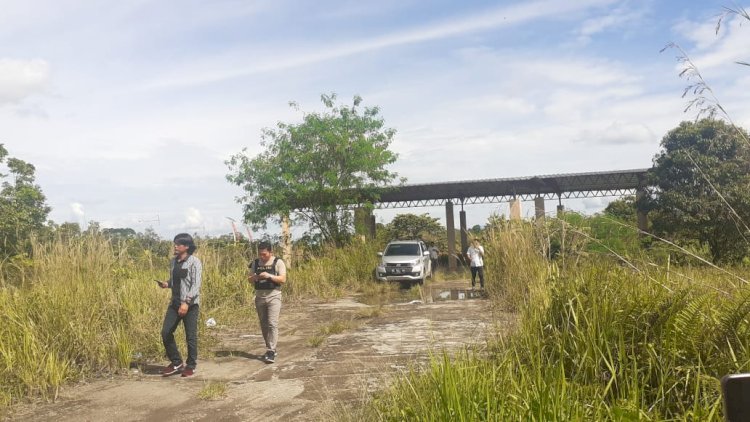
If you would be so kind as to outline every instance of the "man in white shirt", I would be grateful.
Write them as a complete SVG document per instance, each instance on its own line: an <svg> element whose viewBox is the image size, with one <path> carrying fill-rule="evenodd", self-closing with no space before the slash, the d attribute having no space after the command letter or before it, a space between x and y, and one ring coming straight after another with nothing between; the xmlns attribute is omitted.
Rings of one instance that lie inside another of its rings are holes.
<svg viewBox="0 0 750 422"><path fill-rule="evenodd" d="M477 274L479 274L480 288L484 290L484 282L483 261L484 249L479 243L478 239L472 239L472 245L467 250L466 255L470 263L470 267L472 279L472 288L474 288Z"/></svg>
<svg viewBox="0 0 750 422"><path fill-rule="evenodd" d="M438 264L439 254L440 253L439 249L435 246L434 242L431 242L428 250L430 255L431 264L431 268L432 274L434 274L438 268Z"/></svg>

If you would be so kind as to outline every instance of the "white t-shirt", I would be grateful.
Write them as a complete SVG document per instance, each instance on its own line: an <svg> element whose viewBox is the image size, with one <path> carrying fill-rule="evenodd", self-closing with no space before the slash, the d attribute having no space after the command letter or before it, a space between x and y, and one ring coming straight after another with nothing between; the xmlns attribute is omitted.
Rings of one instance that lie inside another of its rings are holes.
<svg viewBox="0 0 750 422"><path fill-rule="evenodd" d="M482 246L476 247L472 246L468 248L467 253L471 261L470 266L473 267L483 267L483 258L484 250Z"/></svg>

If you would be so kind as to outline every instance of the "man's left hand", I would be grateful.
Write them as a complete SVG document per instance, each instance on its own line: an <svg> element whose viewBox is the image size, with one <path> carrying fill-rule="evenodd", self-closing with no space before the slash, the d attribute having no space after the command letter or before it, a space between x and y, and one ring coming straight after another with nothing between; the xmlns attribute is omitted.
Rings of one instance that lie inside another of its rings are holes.
<svg viewBox="0 0 750 422"><path fill-rule="evenodd" d="M184 317L187 313L189 308L187 303L182 303L179 308L178 310L178 314L180 317Z"/></svg>

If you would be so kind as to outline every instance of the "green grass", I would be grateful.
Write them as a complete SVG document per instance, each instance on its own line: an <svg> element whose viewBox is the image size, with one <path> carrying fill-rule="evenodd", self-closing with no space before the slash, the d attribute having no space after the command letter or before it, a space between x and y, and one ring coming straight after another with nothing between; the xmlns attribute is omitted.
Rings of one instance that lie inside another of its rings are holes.
<svg viewBox="0 0 750 422"><path fill-rule="evenodd" d="M162 362L164 353L159 334L170 291L158 288L153 279L167 279L169 255L160 256L127 243L113 243L96 234L35 244L32 257L15 257L0 263L0 409L31 396L54 399L63 384L93 375L117 373L128 368L137 355L139 361ZM257 318L254 308L253 289L247 279L247 266L252 256L243 245L208 246L200 243L196 253L204 267L199 332L199 359L205 358L216 341L213 330L207 330L202 322L213 316L221 326L238 326ZM285 301L292 302L313 297L327 299L339 297L349 291L365 291L378 288L371 276L377 259L375 247L363 244L340 250L330 250L290 268L288 282L284 289ZM185 350L183 329L179 327L176 336L180 350Z"/></svg>
<svg viewBox="0 0 750 422"><path fill-rule="evenodd" d="M316 333L307 339L307 342L310 347L317 348L321 346L325 341L327 337L327 336L321 333Z"/></svg>
<svg viewBox="0 0 750 422"><path fill-rule="evenodd" d="M354 329L360 326L360 323L352 319L350 320L335 320L327 324L320 326L315 334L308 339L307 342L310 346L316 348L320 346L329 336L342 333L342 332Z"/></svg>
<svg viewBox="0 0 750 422"><path fill-rule="evenodd" d="M288 276L288 281L284 288L284 294L292 298L316 297L321 298L339 298L350 292L361 292L373 288L376 284L374 280L374 270L377 264L377 248L372 244L355 241L351 246L339 249L327 249L319 256L310 257L292 268Z"/></svg>
<svg viewBox="0 0 750 422"><path fill-rule="evenodd" d="M198 398L202 400L212 401L215 400L220 400L226 397L227 387L227 383L218 381L210 381L205 383L201 389L198 394Z"/></svg>
<svg viewBox="0 0 750 422"><path fill-rule="evenodd" d="M428 367L395 380L365 405L339 414L342 420L718 420L722 417L718 378L728 373L750 370L750 286L733 275L745 269L720 269L694 265L698 260L672 259L676 252L665 245L643 253L637 237L623 235L607 222L586 226L589 221L549 221L544 225L506 223L483 232L488 294L495 305L520 315L516 329L480 352L436 356ZM0 408L31 396L53 399L63 384L95 374L112 374L128 368L132 359L160 362L164 358L159 332L170 291L158 289L151 280L167 278L168 258L110 243L101 237L89 236L35 245L32 257L13 258L0 264ZM340 250L329 250L290 267L284 301L294 302L312 298L333 299L355 292L360 301L374 306L347 320L323 325L307 343L319 347L328 336L353 328L362 319L379 315L385 303L424 300L422 287L403 290L397 285L373 282L371 274L377 260L375 246L358 243ZM252 287L247 281L248 252L240 246L200 247L196 255L204 262L201 321L213 316L221 325L230 327L255 318ZM200 357L204 358L215 341L212 331L199 324ZM182 329L176 335L184 350Z"/></svg>
<svg viewBox="0 0 750 422"><path fill-rule="evenodd" d="M583 420L722 420L719 378L727 373L750 371L750 288L725 272L707 267L673 267L627 264L618 259L592 253L585 241L566 237L580 228L566 226L564 234L524 225L509 226L486 234L488 289L493 300L519 312L521 319L516 332L499 340L482 354L470 351L454 356L436 356L426 370L415 370L393 382L390 388L379 393L363 407L348 411L342 420L440 420L463 421L485 420L552 421ZM575 248L559 251L556 260L549 260L550 237L559 236Z"/></svg>

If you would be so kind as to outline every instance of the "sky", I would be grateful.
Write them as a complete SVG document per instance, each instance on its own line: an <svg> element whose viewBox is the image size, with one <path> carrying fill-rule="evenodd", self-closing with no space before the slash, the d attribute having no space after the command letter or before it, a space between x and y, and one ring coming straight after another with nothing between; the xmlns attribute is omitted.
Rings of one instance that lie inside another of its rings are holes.
<svg viewBox="0 0 750 422"><path fill-rule="evenodd" d="M691 96L681 97L690 82L680 78L679 49L660 50L673 41L689 56L732 119L739 125L750 129L750 68L734 62L750 60L750 22L729 16L715 32L720 13L730 0L521 0L511 1L323 0L314 2L285 0L177 1L0 0L0 139L11 155L33 164L56 223L97 221L104 227L152 228L166 239L179 232L217 235L231 232L229 217L241 221L240 189L226 181L227 159L246 148L250 155L260 154L260 131L279 122L299 122L303 112L323 111L320 94L336 93L343 103L360 94L366 106L379 106L386 125L398 131L391 146L400 158L391 168L410 183L422 183L628 169L649 167L663 136L682 121L695 119L696 112L684 110ZM468 225L484 224L491 213L508 214L508 204L466 206ZM443 207L375 211L377 222L387 223L397 213L426 213L444 220ZM612 197L564 201L566 208L588 213L600 211ZM533 215L533 203L523 203L523 215ZM301 112L289 107L290 100L299 104ZM268 233L278 232L278 227L270 223Z"/></svg>

